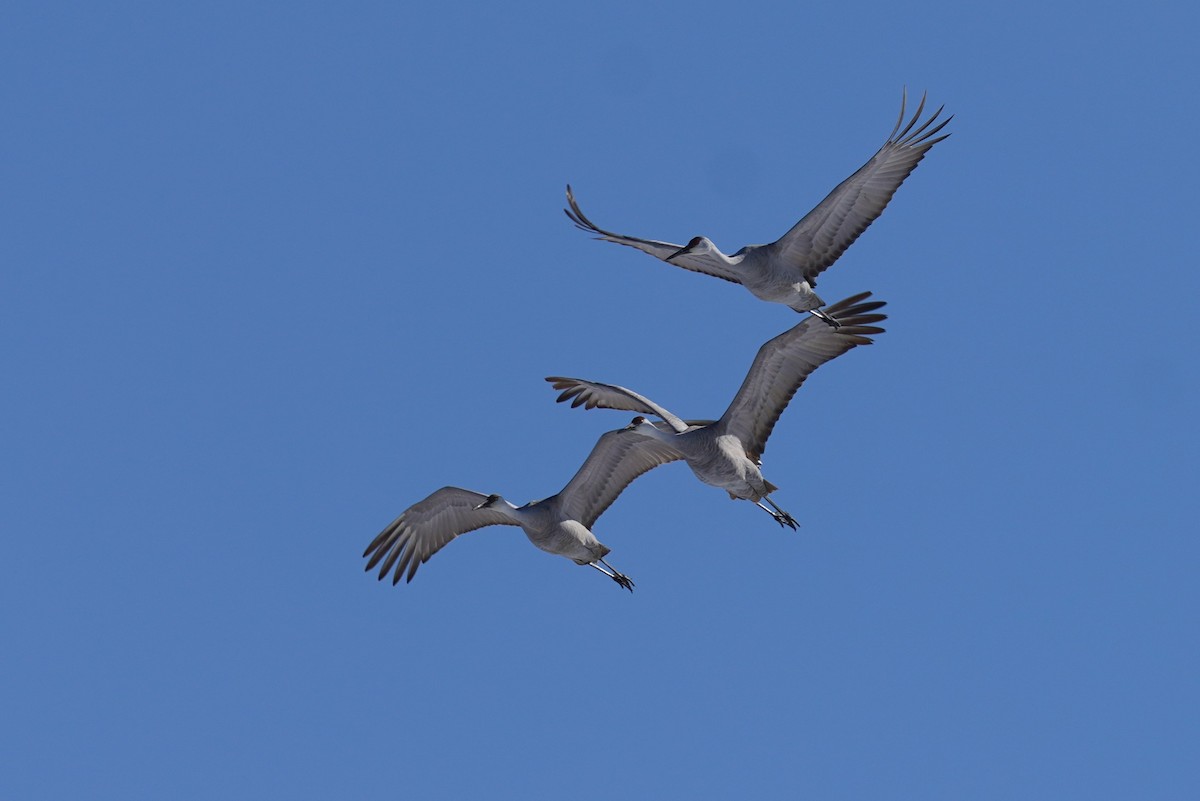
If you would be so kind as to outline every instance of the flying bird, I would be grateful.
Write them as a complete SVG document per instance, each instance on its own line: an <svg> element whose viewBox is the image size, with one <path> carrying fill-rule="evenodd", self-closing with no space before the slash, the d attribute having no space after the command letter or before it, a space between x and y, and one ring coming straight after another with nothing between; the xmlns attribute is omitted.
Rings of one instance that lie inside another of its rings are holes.
<svg viewBox="0 0 1200 801"><path fill-rule="evenodd" d="M685 246L618 234L600 228L582 213L569 184L566 191L569 208L563 210L578 228L597 235L597 239L633 247L674 265L742 285L761 300L784 304L798 312L809 312L836 327L837 322L814 291L817 277L829 267L885 209L895 192L932 146L951 135L936 136L953 117L934 124L945 107L941 107L918 126L925 104L925 95L904 129L906 93L903 95L899 119L882 147L864 165L843 182L778 240L766 245L748 245L727 256L707 236L695 236Z"/></svg>
<svg viewBox="0 0 1200 801"><path fill-rule="evenodd" d="M774 425L801 384L816 368L859 345L872 344L871 336L885 331L873 324L886 320L886 315L873 312L885 305L883 301L868 301L869 291L846 299L827 308L841 323L837 329L809 318L761 346L739 391L721 418L716 421L686 421L642 395L621 386L558 376L545 378L560 392L558 402L570 401L573 407L617 409L658 416L664 422L655 424L638 415L624 430L664 446L678 459L684 459L700 481L726 490L732 499L747 499L770 514L782 526L797 527L796 520L769 497L778 488L761 475L761 458Z"/></svg>
<svg viewBox="0 0 1200 801"><path fill-rule="evenodd" d="M590 527L635 478L654 467L681 458L676 451L642 435L621 429L603 434L577 473L557 495L518 507L496 494L488 495L453 486L444 487L404 511L372 541L363 554L368 572L380 564L378 579L382 580L394 567L393 586L404 576L410 582L420 565L457 536L490 525L518 525L536 548L595 568L631 592L635 584L626 576L613 568L604 558L612 550L598 541Z"/></svg>

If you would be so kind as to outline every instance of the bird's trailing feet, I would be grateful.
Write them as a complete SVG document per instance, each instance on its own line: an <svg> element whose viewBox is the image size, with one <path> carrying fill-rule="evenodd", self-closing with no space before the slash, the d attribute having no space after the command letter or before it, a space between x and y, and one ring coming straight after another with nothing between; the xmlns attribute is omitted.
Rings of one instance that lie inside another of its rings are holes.
<svg viewBox="0 0 1200 801"><path fill-rule="evenodd" d="M841 324L837 319L830 315L819 309L810 309L809 312L816 317L835 329L841 328Z"/></svg>
<svg viewBox="0 0 1200 801"><path fill-rule="evenodd" d="M622 587L632 592L635 586L632 580L627 576L617 571L602 558L588 564L613 580Z"/></svg>
<svg viewBox="0 0 1200 801"><path fill-rule="evenodd" d="M798 523L791 515L777 506L769 497L762 498L773 508L769 508L760 501L755 501L755 504L769 514L783 527L789 527L793 530L798 530Z"/></svg>

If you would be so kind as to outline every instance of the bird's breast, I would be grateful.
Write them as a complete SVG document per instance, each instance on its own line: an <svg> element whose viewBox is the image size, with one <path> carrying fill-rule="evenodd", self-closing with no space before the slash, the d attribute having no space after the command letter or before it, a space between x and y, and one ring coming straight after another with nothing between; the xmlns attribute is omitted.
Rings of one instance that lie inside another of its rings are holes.
<svg viewBox="0 0 1200 801"><path fill-rule="evenodd" d="M758 468L745 454L745 448L737 437L727 434L715 438L709 444L695 459L689 459L689 464L699 479L705 483L737 492L739 496L744 494L746 487L757 478L761 477Z"/></svg>
<svg viewBox="0 0 1200 801"><path fill-rule="evenodd" d="M578 561L590 562L596 558L598 553L603 547L591 531L578 520L562 520L540 529L526 529L526 533L531 542L541 550Z"/></svg>

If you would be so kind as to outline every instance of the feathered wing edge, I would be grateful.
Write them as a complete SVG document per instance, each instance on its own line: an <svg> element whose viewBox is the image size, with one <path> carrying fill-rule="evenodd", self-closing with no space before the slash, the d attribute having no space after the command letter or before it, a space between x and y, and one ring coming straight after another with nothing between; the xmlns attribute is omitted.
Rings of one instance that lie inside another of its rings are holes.
<svg viewBox="0 0 1200 801"><path fill-rule="evenodd" d="M715 257L703 255L686 254L666 262L667 258L681 249L682 245L618 234L602 229L585 216L575 200L571 186L567 184L566 195L569 206L564 212L577 228L595 235L602 240L635 248L659 259L671 265L741 285L741 281L735 271Z"/></svg>
<svg viewBox="0 0 1200 801"><path fill-rule="evenodd" d="M563 390L555 401L560 402L571 401L572 409L582 405L587 409L602 408L629 411L652 415L662 418L677 434L687 429L687 424L678 417L649 399L631 390L620 386L574 378L555 376L544 378L557 390Z"/></svg>
<svg viewBox="0 0 1200 801"><path fill-rule="evenodd" d="M663 259L680 249L682 245L675 244L614 233L601 228L592 222L581 210L574 196L572 188L568 183L566 187L566 195L569 206L564 212L576 227L586 232L594 234L599 238L618 244L634 247L658 258Z"/></svg>
<svg viewBox="0 0 1200 801"><path fill-rule="evenodd" d="M814 318L810 318L767 342L759 349L742 385L717 425L738 437L753 460L760 460L771 432L783 411L806 378L820 366L858 346L873 343L871 337L885 330L873 324L886 320L886 315L873 312L885 305L884 301L868 301L871 292L863 292L826 307L825 311L841 321L841 327L835 329Z"/></svg>
<svg viewBox="0 0 1200 801"><path fill-rule="evenodd" d="M682 454L668 445L625 429L616 429L602 435L581 467L557 497L565 514L591 528L595 522L636 478L656 467L682 458ZM661 428L665 429L665 424L655 423Z"/></svg>
<svg viewBox="0 0 1200 801"><path fill-rule="evenodd" d="M917 127L926 102L925 94L909 122L901 129L905 117L906 89L897 122L884 144L865 164L831 191L824 199L781 237L769 246L782 257L792 259L812 286L816 286L816 277L834 263L870 224L880 216L900 186L915 169L930 148L950 135L935 136L953 119L952 115L933 126L945 107L940 107Z"/></svg>
<svg viewBox="0 0 1200 801"><path fill-rule="evenodd" d="M363 553L364 558L370 557L364 570L369 571L382 562L377 579L382 580L394 566L393 585L407 572L406 581L410 583L420 565L428 561L431 556L459 535L490 525L518 525L515 520L494 509L475 509L489 497L470 490L448 486L436 491L425 499L410 507L379 533Z"/></svg>

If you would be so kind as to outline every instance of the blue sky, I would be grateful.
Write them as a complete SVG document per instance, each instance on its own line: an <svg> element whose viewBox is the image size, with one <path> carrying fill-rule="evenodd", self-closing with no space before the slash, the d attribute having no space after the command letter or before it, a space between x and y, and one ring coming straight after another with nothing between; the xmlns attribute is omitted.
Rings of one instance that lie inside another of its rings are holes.
<svg viewBox="0 0 1200 801"><path fill-rule="evenodd" d="M1197 569L1196 252L1197 11L1183 3L1097 10L1084 4L606 4L76 4L12 2L0 15L0 204L0 368L1 661L0 798L233 798L1195 798L1200 715ZM637 592L533 549L516 528L488 528L451 543L409 585L393 588L362 572L361 550L401 510L447 483L529 500L560 490L598 438L629 415L556 406L543 375L566 374L630 385L689 418L720 415L761 343L797 322L793 312L575 231L560 211L567 181L600 226L680 242L704 233L727 250L776 238L883 143L906 85L956 114L952 129L819 286L828 302L868 289L889 302L887 334L818 371L776 426L763 469L802 528L793 534L671 464L635 482L595 527Z"/></svg>

